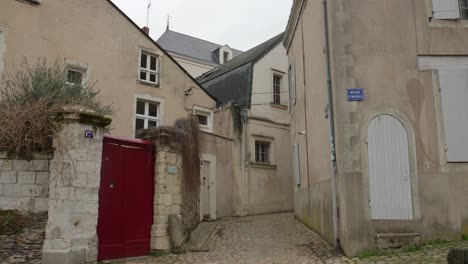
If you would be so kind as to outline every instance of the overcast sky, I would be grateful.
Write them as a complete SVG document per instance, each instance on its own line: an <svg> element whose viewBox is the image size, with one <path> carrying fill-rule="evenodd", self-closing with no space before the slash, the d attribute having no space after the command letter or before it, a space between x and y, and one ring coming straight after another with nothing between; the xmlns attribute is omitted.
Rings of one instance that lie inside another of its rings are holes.
<svg viewBox="0 0 468 264"><path fill-rule="evenodd" d="M150 34L156 41L166 29L167 14L171 15L170 26L171 30L207 40L222 45L227 44L231 47L245 51L263 42L285 30L293 0L152 0L149 19ZM120 8L134 21L141 27L146 26L146 9L149 0L111 0Z"/></svg>

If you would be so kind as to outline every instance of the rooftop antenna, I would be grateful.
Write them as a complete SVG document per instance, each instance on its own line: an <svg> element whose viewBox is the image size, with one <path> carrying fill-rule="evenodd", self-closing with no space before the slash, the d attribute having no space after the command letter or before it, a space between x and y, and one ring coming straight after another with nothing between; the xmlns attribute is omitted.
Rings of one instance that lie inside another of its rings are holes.
<svg viewBox="0 0 468 264"><path fill-rule="evenodd" d="M148 1L147 12L147 22L146 26L149 27L149 14L151 6L151 0Z"/></svg>
<svg viewBox="0 0 468 264"><path fill-rule="evenodd" d="M172 18L169 13L167 16L167 24L166 31L168 31L170 27L170 19Z"/></svg>

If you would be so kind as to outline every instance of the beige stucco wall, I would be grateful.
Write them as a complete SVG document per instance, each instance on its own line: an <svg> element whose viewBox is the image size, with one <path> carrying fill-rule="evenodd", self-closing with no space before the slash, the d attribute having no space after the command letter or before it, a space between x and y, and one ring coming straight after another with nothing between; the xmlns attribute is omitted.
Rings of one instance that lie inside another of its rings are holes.
<svg viewBox="0 0 468 264"><path fill-rule="evenodd" d="M251 215L278 212L293 211L293 182L290 151L291 147L289 140L289 127L282 125L275 125L267 122L255 120L249 120L248 126L249 142L249 155L250 162L247 183L247 213ZM255 139L270 142L270 166L259 165L255 164Z"/></svg>
<svg viewBox="0 0 468 264"><path fill-rule="evenodd" d="M289 62L295 64L296 80L296 102L292 109L291 116L291 144L299 144L299 151L301 184L295 187L294 197L295 213L300 220L331 242L333 241L332 220L331 185L330 139L329 126L325 111L328 102L325 66L325 57L323 51L323 16L320 1L308 1L304 10L304 14L298 22L294 37L288 50ZM306 135L299 135L303 130ZM304 61L303 53L307 54Z"/></svg>
<svg viewBox="0 0 468 264"><path fill-rule="evenodd" d="M243 180L247 182L245 200L248 214L258 214L289 211L293 211L293 185L291 153L292 149L289 137L290 133L289 123L288 102L289 97L288 90L288 78L287 74L288 62L285 48L280 43L253 65L253 73L251 107L248 112L249 121L247 125L248 165L247 177ZM255 165L255 139L270 142L270 166ZM273 77L274 73L282 76L281 89L281 105L273 105Z"/></svg>
<svg viewBox="0 0 468 264"><path fill-rule="evenodd" d="M420 233L423 241L440 238L447 239L459 239L468 222L468 164L445 164L444 151L439 141L440 125L436 115L441 111L438 106L437 71L418 71L418 55L467 55L468 21L429 21L432 11L432 0L406 0L360 1L334 0L329 2L332 66L338 169L339 236L341 244L346 254L355 255L365 250L375 249L375 233ZM365 140L368 123L373 116L384 113L391 114L399 118L405 126L408 134L415 220L410 221L370 221L367 151ZM308 129L309 141L321 136L323 143L318 142L309 151L309 178L315 180L314 174L324 175L322 183L329 177L329 153L324 146L328 141L323 132L328 125L317 120L323 120L323 109L326 103L325 60L323 53L323 24L322 7L320 1L308 1L300 22L304 24L305 70L309 87L306 98L308 111L298 107L293 116L292 127L299 125L298 119L306 118L304 113L311 113L306 119L314 123L314 129L323 131L313 137ZM303 53L299 50L301 39L301 26L296 28L289 54L290 59L295 55L296 63L299 101L304 98L299 88L300 70L297 60ZM362 102L347 102L346 88L364 88L366 99ZM317 203L317 197L310 196L310 204ZM320 91L324 93L309 96L309 91ZM296 199L296 204L303 208L304 201ZM331 222L322 222L331 228ZM319 227L313 224L314 229L320 231ZM308 110L317 107L314 111Z"/></svg>
<svg viewBox="0 0 468 264"><path fill-rule="evenodd" d="M171 125L175 119L186 116L191 111L193 104L210 108L214 107L215 102L202 91L195 82L191 79L166 55L140 31L106 1L84 0L47 0L36 6L17 1L1 1L0 6L0 28L5 31L5 51L4 58L6 71L13 72L26 57L31 64L39 58L46 58L49 63L71 60L88 65L91 79L97 82L95 88L101 90L100 97L103 102L113 105L116 111L113 117L112 134L130 137L134 136L135 94L144 94L163 99L162 114L162 125ZM139 84L137 80L140 47L160 55L161 75L160 88ZM184 96L184 91L194 87L194 95L188 97Z"/></svg>

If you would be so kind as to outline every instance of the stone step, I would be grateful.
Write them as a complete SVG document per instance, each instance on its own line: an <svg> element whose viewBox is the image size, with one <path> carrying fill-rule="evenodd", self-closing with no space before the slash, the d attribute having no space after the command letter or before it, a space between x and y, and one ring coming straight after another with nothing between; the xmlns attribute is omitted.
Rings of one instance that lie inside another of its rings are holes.
<svg viewBox="0 0 468 264"><path fill-rule="evenodd" d="M407 247L421 243L420 242L420 233L413 233L379 233L375 234L376 246L378 250L391 251L398 251L402 250Z"/></svg>

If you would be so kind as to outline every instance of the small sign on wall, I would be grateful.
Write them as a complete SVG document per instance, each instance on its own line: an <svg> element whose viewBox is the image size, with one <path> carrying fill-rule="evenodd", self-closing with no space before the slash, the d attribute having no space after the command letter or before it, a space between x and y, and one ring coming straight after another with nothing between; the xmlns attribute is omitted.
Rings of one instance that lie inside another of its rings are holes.
<svg viewBox="0 0 468 264"><path fill-rule="evenodd" d="M169 174L176 174L177 172L177 167L175 166L168 166L167 171Z"/></svg>
<svg viewBox="0 0 468 264"><path fill-rule="evenodd" d="M348 101L364 101L364 89L362 88L348 88L347 91L347 95Z"/></svg>
<svg viewBox="0 0 468 264"><path fill-rule="evenodd" d="M85 133L85 138L89 139L93 139L94 137L94 132L90 130L86 130Z"/></svg>

